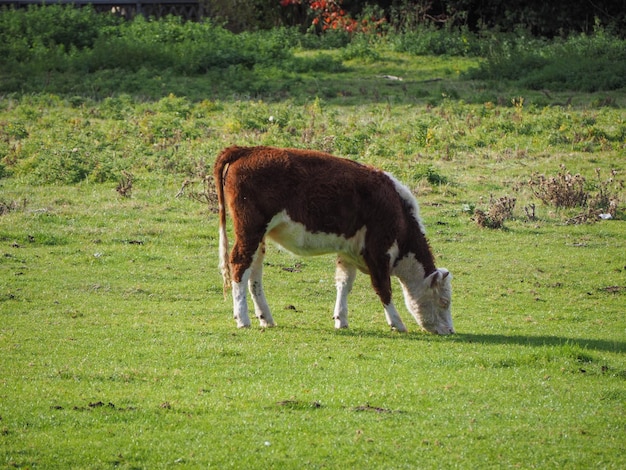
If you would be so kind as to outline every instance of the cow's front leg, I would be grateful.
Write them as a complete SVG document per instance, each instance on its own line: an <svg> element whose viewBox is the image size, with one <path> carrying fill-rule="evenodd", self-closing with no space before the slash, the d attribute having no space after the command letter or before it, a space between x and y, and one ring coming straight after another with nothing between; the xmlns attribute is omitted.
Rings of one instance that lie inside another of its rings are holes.
<svg viewBox="0 0 626 470"><path fill-rule="evenodd" d="M254 304L256 316L259 320L261 327L270 327L275 326L275 324L272 316L264 293L262 281L263 265L263 261L265 253L265 242L263 241L259 246L253 260L251 267L251 274L248 283L249 290Z"/></svg>
<svg viewBox="0 0 626 470"><path fill-rule="evenodd" d="M400 332L406 332L407 330L399 315L399 314L394 305L390 300L389 304L384 305L384 309L387 322L390 326Z"/></svg>
<svg viewBox="0 0 626 470"><path fill-rule="evenodd" d="M392 297L390 273L390 255L379 253L379 256L372 256L367 252L365 257L370 273L372 284L383 305L387 322L391 327L401 332L406 332L407 330L400 317L399 314L392 301Z"/></svg>
<svg viewBox="0 0 626 470"><path fill-rule="evenodd" d="M339 329L348 327L348 313L347 298L352 288L356 275L356 269L357 268L340 257L337 257L336 266L335 282L336 282L337 295L333 318L335 321L335 328Z"/></svg>

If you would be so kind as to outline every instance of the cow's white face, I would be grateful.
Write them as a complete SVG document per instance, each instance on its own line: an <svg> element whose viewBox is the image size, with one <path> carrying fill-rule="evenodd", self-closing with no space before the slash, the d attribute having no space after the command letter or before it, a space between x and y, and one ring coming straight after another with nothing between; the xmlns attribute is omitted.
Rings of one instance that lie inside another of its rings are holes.
<svg viewBox="0 0 626 470"><path fill-rule="evenodd" d="M429 332L444 335L455 333L452 321L451 312L451 275L446 269L439 269L424 279L424 289L422 294L417 300L417 312L410 311L414 316L422 328Z"/></svg>
<svg viewBox="0 0 626 470"><path fill-rule="evenodd" d="M420 264L415 260L414 256L411 255L401 259L393 273L398 276L402 286L406 306L421 327L430 333L446 335L455 333L451 313L451 296L452 292L451 281L452 275L445 269L441 268L424 278L424 271Z"/></svg>

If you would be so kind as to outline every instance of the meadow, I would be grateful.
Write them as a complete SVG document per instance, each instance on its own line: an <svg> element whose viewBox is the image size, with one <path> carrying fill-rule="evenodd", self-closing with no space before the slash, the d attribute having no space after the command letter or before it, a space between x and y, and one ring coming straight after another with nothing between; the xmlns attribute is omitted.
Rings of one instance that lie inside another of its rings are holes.
<svg viewBox="0 0 626 470"><path fill-rule="evenodd" d="M80 46L53 47L57 55L44 55L45 40L3 51L0 73L0 467L18 468L624 468L626 433L626 190L626 99L619 61L585 62L596 73L555 79L555 61L571 64L574 52L589 60L591 49L621 55L623 41L602 35L540 45L540 59L532 58L533 40L499 36L495 41L450 31L447 53L427 54L420 48L442 41L438 33L386 37L308 37L281 30L238 36L215 27L221 46L220 61L195 69L188 66L204 54L216 58L206 43L181 34L193 25L169 24L98 25L111 34ZM421 332L401 303L399 286L394 284L396 303L410 332L403 334L388 330L380 304L366 276L359 275L350 298L350 330L333 330L334 257L298 258L269 244L264 283L278 327L237 330L217 267L217 220L210 171L219 149L231 144L293 146L319 149L391 171L416 194L437 264L453 273L453 317L457 334L445 338ZM117 27L135 29L133 38L147 38L159 28L177 39L141 65L143 41L134 41L137 55L99 56L98 41L123 43L128 32L110 33ZM186 40L201 52L174 60ZM36 50L42 52L17 61L10 51Z"/></svg>

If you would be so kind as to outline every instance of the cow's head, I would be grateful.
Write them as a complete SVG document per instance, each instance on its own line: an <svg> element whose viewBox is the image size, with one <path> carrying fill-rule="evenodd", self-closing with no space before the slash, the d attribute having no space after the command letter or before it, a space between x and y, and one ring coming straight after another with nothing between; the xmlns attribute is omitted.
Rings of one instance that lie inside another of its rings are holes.
<svg viewBox="0 0 626 470"><path fill-rule="evenodd" d="M451 315L451 274L445 269L441 268L426 277L420 275L418 280L413 276L409 279L399 276L403 290L406 306L421 327L430 333L446 335L455 333Z"/></svg>

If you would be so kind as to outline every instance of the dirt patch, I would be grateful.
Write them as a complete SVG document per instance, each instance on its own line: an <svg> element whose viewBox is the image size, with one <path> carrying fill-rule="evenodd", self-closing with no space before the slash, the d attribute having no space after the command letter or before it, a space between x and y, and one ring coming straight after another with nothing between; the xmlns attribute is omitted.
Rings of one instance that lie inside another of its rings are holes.
<svg viewBox="0 0 626 470"><path fill-rule="evenodd" d="M604 291L608 293L615 294L622 294L626 293L626 286L608 286L601 289Z"/></svg>
<svg viewBox="0 0 626 470"><path fill-rule="evenodd" d="M321 403L317 401L310 402L306 402L298 400L285 400L276 403L278 406L283 407L290 409L317 409L322 407Z"/></svg>
<svg viewBox="0 0 626 470"><path fill-rule="evenodd" d="M353 408L353 411L360 412L367 412L386 413L394 413L395 411L388 409L379 407L375 407L368 404L359 406Z"/></svg>

